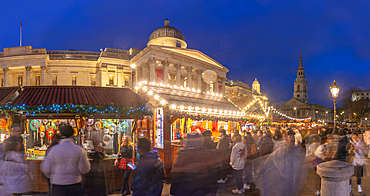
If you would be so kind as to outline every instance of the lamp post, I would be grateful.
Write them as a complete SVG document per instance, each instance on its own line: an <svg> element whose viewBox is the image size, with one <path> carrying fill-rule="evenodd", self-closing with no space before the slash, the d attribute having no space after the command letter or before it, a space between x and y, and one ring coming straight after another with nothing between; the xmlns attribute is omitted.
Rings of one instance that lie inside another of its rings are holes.
<svg viewBox="0 0 370 196"><path fill-rule="evenodd" d="M335 130L336 122L336 104L340 89L340 87L336 85L336 82L335 79L332 86L331 85L329 89L330 89L334 104L334 128Z"/></svg>

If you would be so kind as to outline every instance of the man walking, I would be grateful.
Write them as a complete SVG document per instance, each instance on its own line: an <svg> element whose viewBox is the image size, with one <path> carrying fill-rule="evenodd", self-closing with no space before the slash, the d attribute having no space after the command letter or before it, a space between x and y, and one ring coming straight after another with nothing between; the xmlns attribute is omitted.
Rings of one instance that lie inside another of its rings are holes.
<svg viewBox="0 0 370 196"><path fill-rule="evenodd" d="M59 144L52 148L45 159L42 164L41 169L45 176L49 178L52 185L52 196L63 196L67 195L76 196L83 196L83 190L81 185L82 175L88 173L90 169L90 164L87 158L86 152L78 145L74 144L73 135L74 132L72 126L65 126L60 129L62 138L59 143Z"/></svg>
<svg viewBox="0 0 370 196"><path fill-rule="evenodd" d="M138 138L138 149L140 157L137 164L137 168L134 170L134 174L132 178L132 192L133 190L132 196L142 196L146 195L157 196L161 196L163 186L164 174L164 166L162 161L159 157L158 153L154 152L155 151L150 151L151 147L151 141L147 138Z"/></svg>

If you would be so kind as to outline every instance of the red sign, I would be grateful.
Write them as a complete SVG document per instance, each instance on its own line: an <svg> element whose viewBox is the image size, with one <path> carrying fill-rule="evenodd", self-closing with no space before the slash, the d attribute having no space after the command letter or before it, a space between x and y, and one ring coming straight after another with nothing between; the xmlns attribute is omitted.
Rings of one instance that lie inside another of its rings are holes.
<svg viewBox="0 0 370 196"><path fill-rule="evenodd" d="M223 93L222 92L222 86L223 85L219 84L218 85L219 94Z"/></svg>

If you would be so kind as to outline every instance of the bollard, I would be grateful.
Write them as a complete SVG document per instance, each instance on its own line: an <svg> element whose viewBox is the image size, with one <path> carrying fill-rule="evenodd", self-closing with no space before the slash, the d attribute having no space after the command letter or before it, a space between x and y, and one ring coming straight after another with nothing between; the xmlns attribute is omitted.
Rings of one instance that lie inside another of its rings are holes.
<svg viewBox="0 0 370 196"><path fill-rule="evenodd" d="M321 178L321 196L350 196L349 179L354 173L354 166L345 162L334 160L330 161L319 164L317 168L317 173Z"/></svg>

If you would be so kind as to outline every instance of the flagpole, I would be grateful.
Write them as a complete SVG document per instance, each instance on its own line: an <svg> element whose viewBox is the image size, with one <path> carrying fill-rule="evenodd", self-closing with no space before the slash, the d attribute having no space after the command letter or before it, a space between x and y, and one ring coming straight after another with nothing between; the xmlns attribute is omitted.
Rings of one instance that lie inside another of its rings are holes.
<svg viewBox="0 0 370 196"><path fill-rule="evenodd" d="M20 20L20 48L22 45L22 23Z"/></svg>

